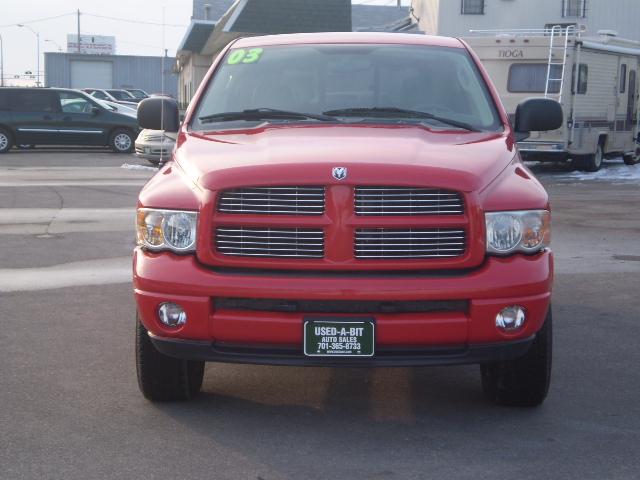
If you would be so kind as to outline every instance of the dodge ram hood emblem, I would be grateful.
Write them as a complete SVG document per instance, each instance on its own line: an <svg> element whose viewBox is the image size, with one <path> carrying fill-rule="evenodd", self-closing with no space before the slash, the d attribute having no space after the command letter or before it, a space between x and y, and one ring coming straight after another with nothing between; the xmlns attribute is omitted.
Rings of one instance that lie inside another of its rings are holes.
<svg viewBox="0 0 640 480"><path fill-rule="evenodd" d="M347 176L347 168L345 167L334 167L332 170L332 176L337 180L344 180Z"/></svg>

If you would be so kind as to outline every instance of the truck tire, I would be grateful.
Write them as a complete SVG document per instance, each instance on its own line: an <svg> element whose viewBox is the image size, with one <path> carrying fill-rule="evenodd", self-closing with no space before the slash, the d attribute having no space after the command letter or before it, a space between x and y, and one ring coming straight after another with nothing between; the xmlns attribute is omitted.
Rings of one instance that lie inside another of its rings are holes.
<svg viewBox="0 0 640 480"><path fill-rule="evenodd" d="M109 145L114 152L119 153L131 153L134 149L134 142L135 140L133 134L130 130L124 129L116 129L111 135L109 142Z"/></svg>
<svg viewBox="0 0 640 480"><path fill-rule="evenodd" d="M0 154L8 152L11 148L13 144L11 135L7 130L0 128Z"/></svg>
<svg viewBox="0 0 640 480"><path fill-rule="evenodd" d="M604 151L602 143L599 143L594 154L586 155L578 157L577 162L578 168L585 171L590 172L594 172L598 171L602 168L604 159Z"/></svg>
<svg viewBox="0 0 640 480"><path fill-rule="evenodd" d="M543 326L537 334L533 343L525 355L513 360L481 365L481 377L483 390L488 399L499 405L510 406L531 407L540 405L546 398L550 383L552 359L552 316L550 308Z"/></svg>
<svg viewBox="0 0 640 480"><path fill-rule="evenodd" d="M640 149L635 152L635 154L631 153L629 154L623 155L623 160L626 165L634 165L640 162Z"/></svg>
<svg viewBox="0 0 640 480"><path fill-rule="evenodd" d="M135 342L137 375L139 388L145 397L151 401L180 401L189 400L196 396L201 387L204 374L204 362L183 360L167 356L159 352L154 346L149 338L147 331L136 314L136 331Z"/></svg>

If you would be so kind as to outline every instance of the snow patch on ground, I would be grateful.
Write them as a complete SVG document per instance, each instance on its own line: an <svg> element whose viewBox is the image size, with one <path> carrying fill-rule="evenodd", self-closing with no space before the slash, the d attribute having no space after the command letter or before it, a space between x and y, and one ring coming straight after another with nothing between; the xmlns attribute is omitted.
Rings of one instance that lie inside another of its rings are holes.
<svg viewBox="0 0 640 480"><path fill-rule="evenodd" d="M552 178L559 181L576 181L580 182L589 181L612 182L623 184L634 183L640 184L640 164L628 166L621 160L606 160L600 171L594 172L575 171L569 172L546 172L542 175Z"/></svg>
<svg viewBox="0 0 640 480"><path fill-rule="evenodd" d="M135 164L130 164L124 163L121 167L121 168L131 170L140 170L157 172L158 168L156 167L139 165Z"/></svg>

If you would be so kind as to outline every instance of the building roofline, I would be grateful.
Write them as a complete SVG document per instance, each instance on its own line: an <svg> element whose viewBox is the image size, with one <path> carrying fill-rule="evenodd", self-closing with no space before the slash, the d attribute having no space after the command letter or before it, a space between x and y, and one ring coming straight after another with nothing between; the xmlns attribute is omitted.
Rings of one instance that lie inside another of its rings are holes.
<svg viewBox="0 0 640 480"><path fill-rule="evenodd" d="M46 56L65 56L74 57L85 60L92 60L90 59L101 60L99 59L106 60L116 58L134 58L141 59L139 58L160 59L162 58L171 59L175 58L171 56L157 55L138 55L102 54L86 54L74 52L64 52L52 51L50 52L42 52Z"/></svg>
<svg viewBox="0 0 640 480"><path fill-rule="evenodd" d="M184 46L188 41L193 32L196 25L209 25L215 28L217 22L210 20L204 20L192 19L181 41L177 50L181 51L185 50Z"/></svg>

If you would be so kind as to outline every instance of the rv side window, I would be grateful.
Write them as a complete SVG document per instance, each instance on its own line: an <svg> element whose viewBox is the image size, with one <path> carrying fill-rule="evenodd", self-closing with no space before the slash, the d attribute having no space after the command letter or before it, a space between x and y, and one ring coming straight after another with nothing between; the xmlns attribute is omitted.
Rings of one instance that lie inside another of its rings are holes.
<svg viewBox="0 0 640 480"><path fill-rule="evenodd" d="M563 17L571 17L586 18L586 0L563 0Z"/></svg>
<svg viewBox="0 0 640 480"><path fill-rule="evenodd" d="M577 94L587 94L588 78L588 65L584 64L579 64L579 72L577 90ZM572 94L576 94L575 87L576 83L575 79L576 71L576 67L574 64L572 74Z"/></svg>
<svg viewBox="0 0 640 480"><path fill-rule="evenodd" d="M627 69L627 65L622 63L620 73L620 93L625 93L626 89Z"/></svg>
<svg viewBox="0 0 640 480"><path fill-rule="evenodd" d="M510 66L508 81L508 91L511 93L544 93L547 85L548 63L539 63L537 64L514 64ZM560 92L560 88L562 73L562 65L552 65L549 77L548 93L556 94Z"/></svg>
<svg viewBox="0 0 640 480"><path fill-rule="evenodd" d="M468 14L476 14L481 15L485 13L484 11L485 9L484 0L462 0L461 7L461 12L463 15Z"/></svg>

